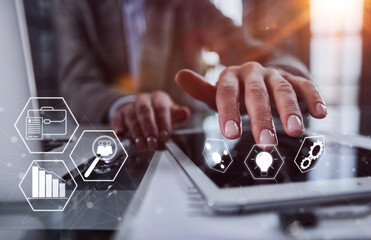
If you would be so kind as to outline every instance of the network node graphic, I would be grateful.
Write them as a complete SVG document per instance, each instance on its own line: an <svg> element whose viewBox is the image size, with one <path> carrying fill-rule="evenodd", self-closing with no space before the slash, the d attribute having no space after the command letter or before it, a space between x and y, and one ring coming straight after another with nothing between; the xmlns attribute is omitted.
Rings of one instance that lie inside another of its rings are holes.
<svg viewBox="0 0 371 240"><path fill-rule="evenodd" d="M250 151L247 156L245 160L245 164L254 179L258 180L263 179L275 179L277 175L284 163L283 159L277 149L273 144L268 146L272 146L272 150L262 150L259 144L255 144ZM269 145L264 145L265 148Z"/></svg>
<svg viewBox="0 0 371 240"><path fill-rule="evenodd" d="M295 158L294 161L296 165L302 173L304 173L314 169L319 163L325 152L325 145L324 136L320 135L321 136L315 136L305 137Z"/></svg>
<svg viewBox="0 0 371 240"><path fill-rule="evenodd" d="M224 140L220 139L212 139L208 138L205 143L204 149L203 153L205 160L210 168L216 171L223 173L227 170L230 165L232 164L233 160L225 143Z"/></svg>
<svg viewBox="0 0 371 240"><path fill-rule="evenodd" d="M67 166L63 160L34 160L28 168L19 185L22 192L33 211L63 211L75 191L77 187L77 184L73 177L68 170Z"/></svg>
<svg viewBox="0 0 371 240"><path fill-rule="evenodd" d="M87 182L110 182L114 181L127 160L128 155L116 134L113 130L84 130L75 145L70 155L71 158L83 180Z"/></svg>
<svg viewBox="0 0 371 240"><path fill-rule="evenodd" d="M30 153L52 153L63 153L79 125L63 97L31 97L26 104L19 116L14 125L16 129Z"/></svg>

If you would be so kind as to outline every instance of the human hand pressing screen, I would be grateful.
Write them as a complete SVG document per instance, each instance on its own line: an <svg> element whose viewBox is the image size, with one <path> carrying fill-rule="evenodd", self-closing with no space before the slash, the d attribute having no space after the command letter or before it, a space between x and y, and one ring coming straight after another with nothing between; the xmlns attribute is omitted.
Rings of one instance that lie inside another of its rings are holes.
<svg viewBox="0 0 371 240"><path fill-rule="evenodd" d="M301 97L306 103L311 115L316 118L324 118L327 114L327 110L324 102L318 90L313 82L305 78L293 75L280 69L264 67L256 62L248 62L241 65L228 67L223 71L218 80L216 86L211 85L201 76L196 73L189 70L182 70L177 73L175 80L179 87L196 99L200 100L219 113L219 124L223 135L229 139L234 139L241 136L241 112L246 110L250 118L252 131L256 144L269 145L278 143L277 139L271 111L271 101L275 104L285 131L290 137L299 137L304 131L303 117L296 97Z"/></svg>

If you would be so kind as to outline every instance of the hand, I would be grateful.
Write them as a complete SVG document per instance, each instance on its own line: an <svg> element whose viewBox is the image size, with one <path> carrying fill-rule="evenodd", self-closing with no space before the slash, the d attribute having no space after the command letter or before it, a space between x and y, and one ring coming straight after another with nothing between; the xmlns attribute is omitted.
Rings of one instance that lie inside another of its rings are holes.
<svg viewBox="0 0 371 240"><path fill-rule="evenodd" d="M242 65L227 67L220 76L216 86L211 85L204 80L203 77L189 70L182 70L178 72L175 79L178 85L192 96L197 99L204 102L211 108L218 111L219 115L219 124L223 135L229 139L234 139L241 136L241 126L240 101L246 109L251 121L252 132L256 143L264 145L277 144L277 139L271 111L271 101L274 102L280 116L285 131L289 136L296 137L301 135L304 131L303 117L297 101L297 96L300 96L307 104L310 114L316 118L324 118L327 114L326 106L319 92L313 82L301 77L295 76L282 70L264 67L256 62L248 62Z"/></svg>
<svg viewBox="0 0 371 240"><path fill-rule="evenodd" d="M190 112L188 108L176 105L171 99L169 95L161 91L157 91L152 93L146 93L138 94L134 102L128 103L120 107L116 112L111 120L111 128L115 130L118 135L123 135L129 132L138 150L155 150L158 145L158 140L163 143L167 141L173 128L187 121L190 115Z"/></svg>

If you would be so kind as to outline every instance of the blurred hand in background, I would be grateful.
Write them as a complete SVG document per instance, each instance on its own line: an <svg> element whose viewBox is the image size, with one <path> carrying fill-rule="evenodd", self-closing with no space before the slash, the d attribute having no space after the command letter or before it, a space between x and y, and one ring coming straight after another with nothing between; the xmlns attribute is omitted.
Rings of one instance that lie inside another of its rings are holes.
<svg viewBox="0 0 371 240"><path fill-rule="evenodd" d="M160 91L156 91L151 93L142 93L137 95L134 101L121 106L116 112L111 120L111 128L115 130L118 135L123 135L129 132L135 144L138 150L155 150L158 146L158 144L166 142L169 138L173 128L187 121L190 116L190 110L186 107L175 104L167 93Z"/></svg>

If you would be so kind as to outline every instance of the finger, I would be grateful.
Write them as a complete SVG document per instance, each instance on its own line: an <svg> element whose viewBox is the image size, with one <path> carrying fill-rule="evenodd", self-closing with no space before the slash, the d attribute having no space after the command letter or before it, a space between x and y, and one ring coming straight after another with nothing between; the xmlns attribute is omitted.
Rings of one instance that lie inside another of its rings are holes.
<svg viewBox="0 0 371 240"><path fill-rule="evenodd" d="M167 141L172 130L170 109L173 104L172 100L169 97L169 96L161 92L155 92L152 96L152 103L154 110L156 123L157 123L158 130L159 140L163 143Z"/></svg>
<svg viewBox="0 0 371 240"><path fill-rule="evenodd" d="M245 67L240 76L244 84L245 98L245 105L251 121L252 131L255 141L260 144L263 149L271 149L273 145L277 144L277 140L271 112L270 100L267 89L265 85L261 67L260 65L252 64L254 65Z"/></svg>
<svg viewBox="0 0 371 240"><path fill-rule="evenodd" d="M126 126L131 135L132 139L134 142L138 150L145 150L147 147L144 139L141 133L141 131L138 120L137 121L134 107L134 103L130 104L128 104L123 110L123 115L125 115L124 120Z"/></svg>
<svg viewBox="0 0 371 240"><path fill-rule="evenodd" d="M187 107L174 105L171 108L171 122L173 127L179 126L179 125L184 123L188 121L190 117L191 113L189 109Z"/></svg>
<svg viewBox="0 0 371 240"><path fill-rule="evenodd" d="M125 126L124 128L125 123L124 122L122 113L121 109L118 109L112 118L110 122L110 125L111 129L115 131L115 132L118 136L122 136L125 132Z"/></svg>
<svg viewBox="0 0 371 240"><path fill-rule="evenodd" d="M216 98L216 102L217 108L219 115L219 121L220 127L224 136L229 139L234 139L240 137L241 133L241 118L239 108L239 102L240 98L239 89L239 82L237 77L235 71L228 67L220 76L217 86Z"/></svg>
<svg viewBox="0 0 371 240"><path fill-rule="evenodd" d="M327 110L326 105L319 91L313 81L308 80L304 78L285 73L283 76L291 83L294 88L294 89L298 96L300 96L306 103L309 111L312 116L316 118L323 118L327 116Z"/></svg>
<svg viewBox="0 0 371 240"><path fill-rule="evenodd" d="M141 94L137 96L135 104L135 108L136 118L138 119L141 131L147 143L147 147L151 150L155 150L157 147L158 143L158 130L156 124L153 107L152 106L151 102L151 98L149 94Z"/></svg>
<svg viewBox="0 0 371 240"><path fill-rule="evenodd" d="M292 85L285 79L275 70L269 70L266 79L266 84L268 88L270 94L273 98L285 131L289 136L296 137L301 135L304 131L304 125L302 119L303 119L300 108L298 104L297 97Z"/></svg>
<svg viewBox="0 0 371 240"><path fill-rule="evenodd" d="M207 104L212 109L216 110L215 95L216 97L216 87L210 84L201 76L192 71L188 70L181 70L175 75L175 80L179 87L196 99L201 101Z"/></svg>

